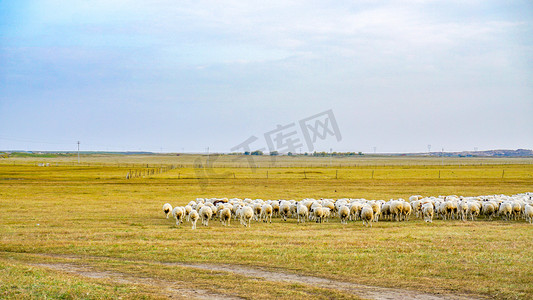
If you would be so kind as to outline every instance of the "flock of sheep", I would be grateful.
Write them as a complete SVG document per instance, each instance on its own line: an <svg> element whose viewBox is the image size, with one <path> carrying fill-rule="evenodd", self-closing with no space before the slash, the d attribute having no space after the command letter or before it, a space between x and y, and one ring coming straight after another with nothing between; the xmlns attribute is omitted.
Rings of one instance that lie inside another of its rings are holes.
<svg viewBox="0 0 533 300"><path fill-rule="evenodd" d="M299 224L308 221L323 222L333 218L339 218L341 223L345 224L349 221L361 220L363 225L372 227L372 223L380 220L399 221L408 221L412 215L431 223L434 217L446 220L459 219L463 221L474 220L479 216L483 216L489 220L498 217L504 220L516 220L525 219L528 223L533 223L533 193L524 193L511 196L501 195L490 195L473 197L451 196L423 197L419 195L411 196L407 201L400 199L388 201L344 198L340 199L304 199L300 201L290 200L269 200L255 199L199 198L183 207L173 207L168 202L162 206L167 218L172 215L179 227L185 220L192 223L192 229L196 229L196 223L199 218L206 227L211 219L219 219L224 226L229 226L232 219L238 219L242 225L249 227L252 221L272 222L272 217L278 217L285 221L289 218L295 218Z"/></svg>

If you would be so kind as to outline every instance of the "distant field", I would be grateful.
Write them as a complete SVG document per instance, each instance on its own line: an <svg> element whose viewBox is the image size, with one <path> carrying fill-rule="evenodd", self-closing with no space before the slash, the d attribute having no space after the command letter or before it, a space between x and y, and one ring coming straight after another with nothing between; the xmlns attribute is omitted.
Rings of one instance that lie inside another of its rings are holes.
<svg viewBox="0 0 533 300"><path fill-rule="evenodd" d="M370 230L357 221L342 226L336 218L325 224L297 224L293 218L285 223L276 218L272 224L252 223L251 228L244 228L236 221L224 228L217 220L192 232L189 222L176 229L174 222L164 218L161 208L165 202L180 206L199 197L244 197L265 199L340 198L345 197L375 199L407 198L411 195L457 195L512 194L533 191L533 158L468 158L352 157L348 158L282 157L253 157L258 168L251 168L245 157L226 156L214 157L195 155L170 156L160 155L82 155L82 165L77 165L77 157L23 157L0 159L0 298L89 298L163 298L174 294L195 297L194 291L244 298L354 298L350 291L311 284L265 280L245 274L194 268L171 263L187 263L235 266L325 278L339 282L397 288L432 293L459 294L478 297L533 299L533 227L523 221L480 220L469 222L436 220L433 224L427 224L413 217L409 222L378 222ZM169 282L178 283L178 288L164 289ZM128 173L138 177L126 179Z"/></svg>

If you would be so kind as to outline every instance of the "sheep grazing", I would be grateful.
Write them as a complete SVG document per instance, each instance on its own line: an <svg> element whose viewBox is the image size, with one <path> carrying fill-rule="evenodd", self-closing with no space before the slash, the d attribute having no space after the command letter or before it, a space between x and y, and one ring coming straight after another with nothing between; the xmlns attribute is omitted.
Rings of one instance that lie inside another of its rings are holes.
<svg viewBox="0 0 533 300"><path fill-rule="evenodd" d="M339 217L342 224L346 224L348 219L350 215L350 208L347 207L349 206L344 205L343 206L342 205L338 211L338 213Z"/></svg>
<svg viewBox="0 0 533 300"><path fill-rule="evenodd" d="M185 220L192 222L192 228L196 230L196 221L201 218L203 226L208 226L209 220L219 218L223 226L229 226L232 216L239 219L241 224L246 227L250 227L252 219L272 223L272 217L286 221L290 217L296 219L298 223L305 223L308 219L320 223L327 222L329 217L335 218L339 217L341 224L347 224L348 219L353 220L361 219L365 227L372 226L372 222L378 222L379 219L393 221L409 221L409 216L415 213L427 223L431 223L435 215L444 220L452 220L459 219L463 221L474 220L481 214L488 220L492 220L495 215L501 216L503 220L517 220L525 219L528 223L533 223L533 199L532 194L519 194L511 196L501 195L470 196L466 197L453 195L449 196L428 197L412 196L409 203L401 198L388 201L380 200L369 200L362 198L321 199L306 198L300 201L292 200L271 200L230 198L198 198L194 201L190 201L186 206L173 207L168 203L163 204L163 210L167 217L171 214L176 220L176 225L180 226Z"/></svg>
<svg viewBox="0 0 533 300"><path fill-rule="evenodd" d="M394 221L401 221L401 217L403 212L403 203L400 201L391 201L390 204L390 213Z"/></svg>
<svg viewBox="0 0 533 300"><path fill-rule="evenodd" d="M329 209L331 213L335 213L335 207L334 203L329 200L325 201L324 201L322 205L324 208L328 208Z"/></svg>
<svg viewBox="0 0 533 300"><path fill-rule="evenodd" d="M500 206L500 208L498 212L499 215L501 216L502 220L511 220L512 210L512 204L508 202L503 202Z"/></svg>
<svg viewBox="0 0 533 300"><path fill-rule="evenodd" d="M453 216L454 208L454 203L451 201L445 201L440 207L440 212L443 217L444 220L449 219L451 220Z"/></svg>
<svg viewBox="0 0 533 300"><path fill-rule="evenodd" d="M381 208L381 216L382 216L384 220L390 220L391 212L390 207L390 203L387 202L383 204Z"/></svg>
<svg viewBox="0 0 533 300"><path fill-rule="evenodd" d="M180 207L176 207L172 210L172 214L173 216L176 220L176 225L179 226L183 221L184 213L184 209L183 209Z"/></svg>
<svg viewBox="0 0 533 300"><path fill-rule="evenodd" d="M213 214L213 212L211 208L209 206L205 205L200 209L199 213L202 220L202 224L205 226L208 226L208 223L211 218Z"/></svg>
<svg viewBox="0 0 533 300"><path fill-rule="evenodd" d="M480 209L478 205L476 203L472 202L468 202L467 212L467 216L470 216L471 220L474 221L476 217L480 214Z"/></svg>
<svg viewBox="0 0 533 300"><path fill-rule="evenodd" d="M187 221L190 221L190 216L189 216L192 210L192 207L190 205L187 205L184 207L184 211L186 218Z"/></svg>
<svg viewBox="0 0 533 300"><path fill-rule="evenodd" d="M357 202L352 202L350 208L350 220L358 221L362 207L362 204Z"/></svg>
<svg viewBox="0 0 533 300"><path fill-rule="evenodd" d="M361 210L361 218L363 222L363 225L372 227L372 223L374 215L374 210L373 212L372 206L368 205L364 205L362 209Z"/></svg>
<svg viewBox="0 0 533 300"><path fill-rule="evenodd" d="M227 226L231 225L230 224L231 216L231 211L230 209L226 207L227 208L222 209L219 214L220 222L221 220L222 225Z"/></svg>
<svg viewBox="0 0 533 300"><path fill-rule="evenodd" d="M167 220L169 217L169 215L173 208L172 208L171 204L167 203L166 202L163 206L163 212L165 213Z"/></svg>
<svg viewBox="0 0 533 300"><path fill-rule="evenodd" d="M272 218L273 210L272 206L268 204L265 204L261 207L260 218L263 222L267 222L268 220L271 224L272 222Z"/></svg>
<svg viewBox="0 0 533 300"><path fill-rule="evenodd" d="M432 221L434 214L434 209L433 204L429 202L429 203L424 204L421 209L422 211L422 215L425 222L429 222L432 223Z"/></svg>
<svg viewBox="0 0 533 300"><path fill-rule="evenodd" d="M323 207L322 210L323 208L324 214L323 219L327 222L329 222L329 219L331 215L331 209L327 207Z"/></svg>
<svg viewBox="0 0 533 300"><path fill-rule="evenodd" d="M518 220L520 219L522 210L522 207L520 203L516 201L512 203L512 211L511 213L513 217L513 219Z"/></svg>
<svg viewBox="0 0 533 300"><path fill-rule="evenodd" d="M374 202L371 203L371 206L373 210L374 215L373 217L373 221L378 223L379 217L381 214L381 207L380 203L374 201Z"/></svg>
<svg viewBox="0 0 533 300"><path fill-rule="evenodd" d="M199 220L199 215L197 211L196 210L192 210L189 214L189 219L192 224L192 228L193 230L196 229L196 225L198 218Z"/></svg>
<svg viewBox="0 0 533 300"><path fill-rule="evenodd" d="M458 207L458 212L460 217L462 221L466 221L468 210L468 203L463 201L464 202L459 202Z"/></svg>
<svg viewBox="0 0 533 300"><path fill-rule="evenodd" d="M486 202L482 204L482 211L483 215L487 216L489 220L492 220L496 213L496 206L491 202Z"/></svg>
<svg viewBox="0 0 533 300"><path fill-rule="evenodd" d="M411 205L407 202L403 202L403 204L402 215L401 215L403 220L405 221L409 221L409 218L412 212L412 210Z"/></svg>
<svg viewBox="0 0 533 300"><path fill-rule="evenodd" d="M240 220L242 225L247 226L245 227L250 227L250 224L253 217L254 219L254 210L252 207L248 206L244 206L241 211Z"/></svg>
<svg viewBox="0 0 533 300"><path fill-rule="evenodd" d="M254 203L253 207L254 213L254 219L258 222L261 215L262 206L261 203Z"/></svg>
<svg viewBox="0 0 533 300"><path fill-rule="evenodd" d="M325 215L325 209L322 207L316 207L314 210L314 215L317 223L323 223Z"/></svg>
<svg viewBox="0 0 533 300"><path fill-rule="evenodd" d="M286 221L288 216L290 215L290 202L286 202L286 201L280 204L279 212L281 217L284 220L282 221Z"/></svg>
<svg viewBox="0 0 533 300"><path fill-rule="evenodd" d="M524 210L524 215L527 223L528 221L531 224L533 224L533 206L529 204L526 204Z"/></svg>
<svg viewBox="0 0 533 300"><path fill-rule="evenodd" d="M410 204L412 208L412 210L417 218L420 218L421 212L422 201L418 200L412 200L411 201L412 197L417 197L416 199L418 199L418 197L416 196L412 196L408 199L410 200Z"/></svg>
<svg viewBox="0 0 533 300"><path fill-rule="evenodd" d="M298 203L297 209L298 223L303 222L301 223L305 223L305 219L308 218L309 214L309 210L308 210L307 206L304 205L300 203L299 205Z"/></svg>
<svg viewBox="0 0 533 300"><path fill-rule="evenodd" d="M279 216L280 212L280 203L277 201L271 201L273 202L269 204L272 206L273 211L273 215L275 216Z"/></svg>

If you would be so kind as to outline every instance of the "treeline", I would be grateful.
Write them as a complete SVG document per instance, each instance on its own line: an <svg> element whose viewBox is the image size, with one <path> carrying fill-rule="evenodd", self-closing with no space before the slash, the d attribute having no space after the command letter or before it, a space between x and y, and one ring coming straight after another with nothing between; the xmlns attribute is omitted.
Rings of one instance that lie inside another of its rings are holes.
<svg viewBox="0 0 533 300"><path fill-rule="evenodd" d="M273 156L283 155L292 156L311 156L320 157L339 156L341 157L348 156L365 155L361 152L318 152L316 151L312 153L304 152L306 153L297 153L289 152L285 154L281 153L277 151L270 151L272 152L268 152L268 155ZM258 150L253 151L237 152L229 153L229 155L267 155L263 151L259 150Z"/></svg>

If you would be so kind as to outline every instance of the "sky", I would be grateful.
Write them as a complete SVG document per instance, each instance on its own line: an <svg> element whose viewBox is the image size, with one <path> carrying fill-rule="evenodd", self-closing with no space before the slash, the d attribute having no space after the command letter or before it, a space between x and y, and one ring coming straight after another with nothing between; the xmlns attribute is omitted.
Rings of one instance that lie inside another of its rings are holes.
<svg viewBox="0 0 533 300"><path fill-rule="evenodd" d="M247 140L249 149L311 151L361 151L367 153L413 152L444 151L533 148L533 5L532 1L433 0L391 1L182 1L160 0L154 1L0 0L0 150L73 151L80 140L80 150L179 152L212 152L245 151L237 147ZM302 121L325 112L327 118L300 125ZM306 132L314 139L305 140Z"/></svg>

